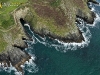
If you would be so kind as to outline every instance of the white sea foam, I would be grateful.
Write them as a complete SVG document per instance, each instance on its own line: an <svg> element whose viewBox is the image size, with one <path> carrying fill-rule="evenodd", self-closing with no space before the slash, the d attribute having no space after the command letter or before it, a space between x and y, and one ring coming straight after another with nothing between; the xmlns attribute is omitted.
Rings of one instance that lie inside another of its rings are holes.
<svg viewBox="0 0 100 75"><path fill-rule="evenodd" d="M38 71L38 68L34 62L35 61L35 57L33 55L30 60L29 58L29 63L27 60L24 65L22 65L20 66L24 69L22 70L27 70L28 72L35 73ZM0 71L4 71L8 73L12 73L10 72L14 71L14 75L23 75L22 72L18 71L17 70L15 67L14 68L10 62L10 67L8 67L7 63L5 68L4 65L4 63L0 63Z"/></svg>
<svg viewBox="0 0 100 75"><path fill-rule="evenodd" d="M96 17L93 24L88 24L89 26L94 27L95 27L98 22L100 22L100 16L96 13L95 12L96 16Z"/></svg>
<svg viewBox="0 0 100 75"><path fill-rule="evenodd" d="M29 24L24 24L24 26L27 26L31 31ZM32 33L33 33L33 32L32 31Z"/></svg>
<svg viewBox="0 0 100 75"><path fill-rule="evenodd" d="M0 71L4 71L8 73L11 73L11 71L14 71L14 75L22 75L22 72L18 72L15 67L14 68L10 62L10 64L9 68L6 62L6 66L5 68L4 63L0 63Z"/></svg>
<svg viewBox="0 0 100 75"><path fill-rule="evenodd" d="M92 6L91 11L95 11L95 8L93 7Z"/></svg>
<svg viewBox="0 0 100 75"><path fill-rule="evenodd" d="M100 22L100 13L96 8L96 6L98 6L100 7L100 2L99 5L98 4L96 5L90 2L91 11L95 13L96 17L94 20L93 24L87 24L88 26L95 27L98 22Z"/></svg>
<svg viewBox="0 0 100 75"><path fill-rule="evenodd" d="M34 62L35 58L36 57L30 57L32 58L28 60L30 61L26 61L24 66L24 70L28 71L30 73L36 73L38 70L38 68Z"/></svg>
<svg viewBox="0 0 100 75"><path fill-rule="evenodd" d="M15 75L23 75L22 72L15 71Z"/></svg>
<svg viewBox="0 0 100 75"><path fill-rule="evenodd" d="M34 34L32 30L31 29L29 24L24 24L24 26L27 26L31 32L33 34Z"/></svg>

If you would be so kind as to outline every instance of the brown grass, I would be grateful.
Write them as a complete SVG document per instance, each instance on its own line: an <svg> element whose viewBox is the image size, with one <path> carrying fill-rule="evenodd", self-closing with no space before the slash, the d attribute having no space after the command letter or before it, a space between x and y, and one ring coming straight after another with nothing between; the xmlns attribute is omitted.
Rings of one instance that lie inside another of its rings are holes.
<svg viewBox="0 0 100 75"><path fill-rule="evenodd" d="M73 2L78 6L82 8L84 8L84 5L83 0L72 0L72 2Z"/></svg>
<svg viewBox="0 0 100 75"><path fill-rule="evenodd" d="M34 8L36 13L40 16L45 18L45 17L54 19L58 26L59 25L62 26L60 25L65 25L66 21L66 17L62 9L59 8L58 10L54 8L50 8L49 6L45 6L36 4L34 4Z"/></svg>

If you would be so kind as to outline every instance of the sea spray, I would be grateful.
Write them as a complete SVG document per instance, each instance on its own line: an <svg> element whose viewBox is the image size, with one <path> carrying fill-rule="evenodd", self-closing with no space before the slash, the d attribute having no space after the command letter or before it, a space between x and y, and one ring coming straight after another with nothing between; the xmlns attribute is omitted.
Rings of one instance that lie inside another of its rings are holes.
<svg viewBox="0 0 100 75"><path fill-rule="evenodd" d="M30 61L26 61L24 67L23 65L24 70L30 73L34 73L38 72L39 69L38 68L36 64L34 63L35 57L30 57L32 58L28 60Z"/></svg>
<svg viewBox="0 0 100 75"><path fill-rule="evenodd" d="M7 62L5 66L4 65L5 63L0 63L0 71L4 71L10 74L11 74L12 70L13 71L15 72L12 74L17 75L22 75L22 72L18 71L17 70L14 66L12 66L11 62L9 67L8 65Z"/></svg>

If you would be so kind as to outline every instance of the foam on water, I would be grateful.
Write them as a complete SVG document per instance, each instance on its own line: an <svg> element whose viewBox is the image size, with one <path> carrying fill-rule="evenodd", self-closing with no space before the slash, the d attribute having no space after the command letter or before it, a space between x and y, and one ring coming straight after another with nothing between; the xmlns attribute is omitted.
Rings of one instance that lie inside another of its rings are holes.
<svg viewBox="0 0 100 75"><path fill-rule="evenodd" d="M14 74L17 75L22 75L22 72L18 72L16 68L12 66L11 62L9 68L6 62L6 66L5 68L4 63L0 63L0 71L4 71L8 73L11 73L11 71L14 71Z"/></svg>
<svg viewBox="0 0 100 75"><path fill-rule="evenodd" d="M34 54L31 58L31 59L28 60L30 61L26 61L24 65L21 65L21 67L22 67L24 71L26 71L30 73L34 73L38 72L39 69L38 68L34 62L35 61L35 57ZM22 72L18 71L17 70L15 67L14 68L10 62L10 67L4 67L4 63L0 63L0 71L4 71L8 73L12 73L10 72L14 71L14 75L23 75ZM34 57L33 58L33 56L34 56Z"/></svg>
<svg viewBox="0 0 100 75"><path fill-rule="evenodd" d="M32 58L28 60L30 61L26 61L24 67L23 65L24 70L29 72L30 73L34 73L38 72L39 69L38 68L34 62L35 58L36 57L30 57Z"/></svg>
<svg viewBox="0 0 100 75"><path fill-rule="evenodd" d="M22 72L15 71L15 75L23 75Z"/></svg>
<svg viewBox="0 0 100 75"><path fill-rule="evenodd" d="M96 17L94 20L93 24L87 24L87 25L92 27L92 28L96 26L96 25L100 20L100 13L97 9L96 11L96 6L98 6L100 7L100 2L99 5L98 4L96 5L90 2L91 11L95 13Z"/></svg>
<svg viewBox="0 0 100 75"><path fill-rule="evenodd" d="M34 62L36 58L34 54L29 53L29 54L31 57L32 58L28 60L30 61L26 61L25 64L20 66L23 70L28 72L31 73L35 73L39 71L37 70L39 70L37 66ZM4 71L10 74L13 70L14 71L13 75L23 75L22 72L18 71L17 70L14 66L13 67L11 63L10 62L10 66L9 68L6 62L6 67L4 67L4 63L0 63L0 70L1 72Z"/></svg>

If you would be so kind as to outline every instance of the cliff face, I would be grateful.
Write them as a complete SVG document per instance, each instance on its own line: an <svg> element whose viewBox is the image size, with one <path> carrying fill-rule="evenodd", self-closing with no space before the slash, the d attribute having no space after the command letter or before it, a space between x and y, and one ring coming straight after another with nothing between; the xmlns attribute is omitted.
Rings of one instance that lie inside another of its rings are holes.
<svg viewBox="0 0 100 75"><path fill-rule="evenodd" d="M87 4L88 0L69 0L71 1L67 0L30 0L30 3L32 4L29 5L30 11L26 17L24 19L29 23L31 24L29 25L32 25L34 32L38 34L43 35L49 36L53 38L56 38L62 41L67 42L82 42L83 39L84 41L84 39L81 32L80 32L78 28L75 24L76 18L78 17L82 18L88 23L93 23L94 19L95 16L93 12L89 11L91 10L89 9Z"/></svg>

